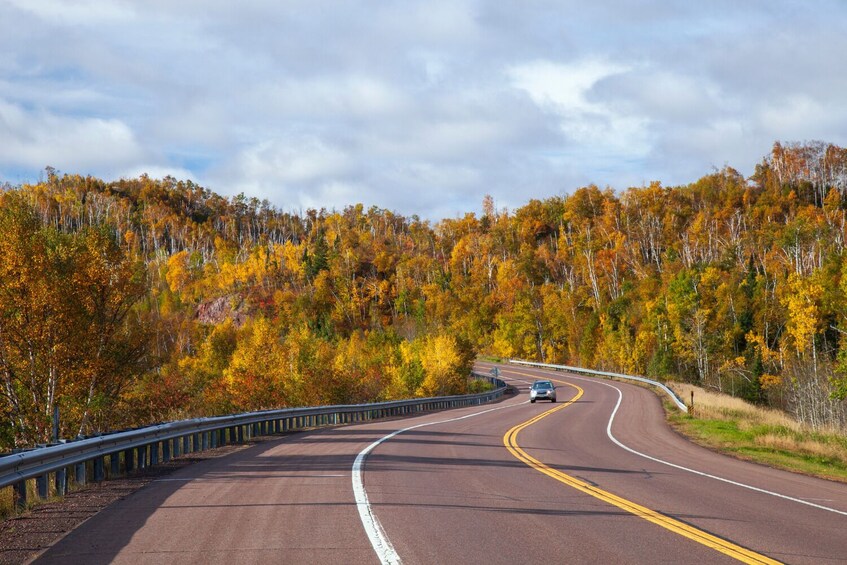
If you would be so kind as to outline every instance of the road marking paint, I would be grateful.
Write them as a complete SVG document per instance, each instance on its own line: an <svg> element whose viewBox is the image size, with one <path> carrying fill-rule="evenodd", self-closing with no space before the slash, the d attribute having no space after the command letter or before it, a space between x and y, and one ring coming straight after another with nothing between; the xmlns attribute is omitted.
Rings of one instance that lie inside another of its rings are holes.
<svg viewBox="0 0 847 565"><path fill-rule="evenodd" d="M841 515L847 516L847 512L808 501L813 499L804 499L793 497L729 479L666 461L640 452L624 444L615 437L611 430L616 415L622 401L623 392L618 387L600 380L595 380L569 375L569 378L596 383L612 388L618 392L618 400L607 425L607 436L616 444L624 450L646 459L687 472L764 494ZM564 381L558 380L550 379L563 384L571 384Z"/></svg>
<svg viewBox="0 0 847 565"><path fill-rule="evenodd" d="M370 452L380 444L404 432L424 427L466 419L495 411L522 405L530 401L492 408L458 417L432 422L419 424L395 431L373 442L358 454L352 466L352 483L354 496L361 521L374 550L382 564L400 564L401 560L382 527L371 506L363 482L363 472L365 460Z"/></svg>
<svg viewBox="0 0 847 565"><path fill-rule="evenodd" d="M632 514L745 563L779 564L779 562L696 528L660 513L603 490L548 466L525 452L517 443L517 436L519 432L542 419L575 403L584 393L583 389L571 383L557 380L576 389L577 393L574 397L560 406L544 412L510 429L504 436L503 440L506 447L515 457L530 467L563 483Z"/></svg>
<svg viewBox="0 0 847 565"><path fill-rule="evenodd" d="M197 477L195 478L164 478L156 479L152 482L183 482L206 481L211 481L234 480L228 477ZM289 474L285 475L276 475L276 478L339 478L348 476L345 474Z"/></svg>

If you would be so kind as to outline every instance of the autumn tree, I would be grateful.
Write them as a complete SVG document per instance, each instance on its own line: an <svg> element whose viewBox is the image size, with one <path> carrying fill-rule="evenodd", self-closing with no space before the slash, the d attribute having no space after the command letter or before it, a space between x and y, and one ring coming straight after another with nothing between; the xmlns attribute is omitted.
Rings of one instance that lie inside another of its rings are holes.
<svg viewBox="0 0 847 565"><path fill-rule="evenodd" d="M15 444L25 444L49 440L54 406L62 407L62 433L74 435L107 427L111 421L114 404L126 386L141 369L146 353L146 334L131 315L133 305L145 294L144 281L138 265L129 260L108 230L87 228L69 235L44 226L33 210L17 194L3 194L0 210L0 231L6 235L0 242L0 363L4 385L3 390Z"/></svg>

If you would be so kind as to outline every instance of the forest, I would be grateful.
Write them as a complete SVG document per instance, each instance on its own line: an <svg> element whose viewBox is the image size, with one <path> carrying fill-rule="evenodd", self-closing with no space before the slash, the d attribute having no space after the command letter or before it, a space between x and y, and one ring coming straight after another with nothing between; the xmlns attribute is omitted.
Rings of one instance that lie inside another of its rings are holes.
<svg viewBox="0 0 847 565"><path fill-rule="evenodd" d="M67 438L168 420L289 406L350 403L467 392L469 370L478 355L545 361L688 382L784 410L810 426L847 428L847 150L824 142L777 143L748 179L727 166L684 186L667 187L658 182L622 190L587 185L566 195L530 201L516 210L497 209L492 197L480 195L481 212L431 222L360 204L337 210L284 211L245 195L227 198L191 182L146 177L108 181L46 169L41 183L2 186L0 203L0 451L50 441L54 407L59 407L61 437Z"/></svg>

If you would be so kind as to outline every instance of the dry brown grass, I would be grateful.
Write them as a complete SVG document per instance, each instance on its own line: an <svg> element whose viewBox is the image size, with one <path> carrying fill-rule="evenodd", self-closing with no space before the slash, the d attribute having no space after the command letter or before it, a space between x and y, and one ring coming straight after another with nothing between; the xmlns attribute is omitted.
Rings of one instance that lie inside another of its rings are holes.
<svg viewBox="0 0 847 565"><path fill-rule="evenodd" d="M755 406L741 399L685 383L673 383L669 385L686 403L690 402L692 390L694 394L694 412L696 417L706 419L729 419L738 420L743 424L767 425L784 427L799 433L805 431L803 426L782 411Z"/></svg>
<svg viewBox="0 0 847 565"><path fill-rule="evenodd" d="M15 513L14 500L14 493L12 487L7 487L3 488L0 488L0 520L12 515Z"/></svg>
<svg viewBox="0 0 847 565"><path fill-rule="evenodd" d="M836 444L828 443L812 439L805 439L779 434L765 434L756 437L754 441L756 445L778 450L795 452L815 457L819 457L829 459L836 459L847 460L847 449Z"/></svg>
<svg viewBox="0 0 847 565"><path fill-rule="evenodd" d="M835 468L847 469L847 437L841 430L814 430L798 422L785 413L778 410L759 407L748 403L743 400L688 384L672 383L671 387L680 397L689 402L694 391L694 409L690 419L677 420L682 432L691 432L697 440L730 453L803 472L840 480L847 478L847 474ZM736 432L726 432L726 428L710 426L709 421L733 422ZM685 425L686 420L693 425Z"/></svg>

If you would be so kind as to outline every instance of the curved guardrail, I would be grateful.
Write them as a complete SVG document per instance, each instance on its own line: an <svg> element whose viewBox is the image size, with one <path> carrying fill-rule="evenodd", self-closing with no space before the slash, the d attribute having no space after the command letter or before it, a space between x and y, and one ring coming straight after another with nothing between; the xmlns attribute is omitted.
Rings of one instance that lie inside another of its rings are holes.
<svg viewBox="0 0 847 565"><path fill-rule="evenodd" d="M26 506L26 480L36 478L36 496L43 499L48 497L50 474L54 474L56 495L64 495L67 490L71 468L76 484L85 484L91 470L95 481L145 468L185 454L234 443L242 443L254 436L281 433L298 429L366 421L427 411L483 404L501 397L507 389L506 383L495 377L474 373L473 378L486 380L495 386L494 390L475 394L353 405L340 405L273 410L171 422L47 446L0 457L0 487L14 486L17 507ZM110 461L107 473L106 458Z"/></svg>
<svg viewBox="0 0 847 565"><path fill-rule="evenodd" d="M531 362L520 360L510 359L509 363L539 367L571 372L575 373L637 381L658 387L666 393L680 410L687 413L689 409L682 400L668 387L664 384L657 381L641 377L617 373L599 371L577 367Z"/></svg>

